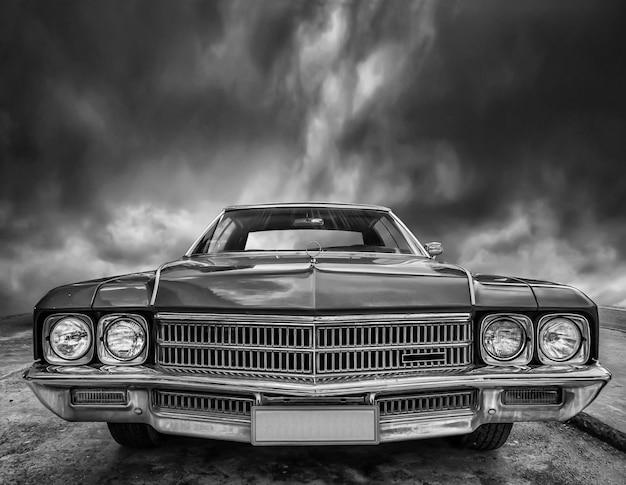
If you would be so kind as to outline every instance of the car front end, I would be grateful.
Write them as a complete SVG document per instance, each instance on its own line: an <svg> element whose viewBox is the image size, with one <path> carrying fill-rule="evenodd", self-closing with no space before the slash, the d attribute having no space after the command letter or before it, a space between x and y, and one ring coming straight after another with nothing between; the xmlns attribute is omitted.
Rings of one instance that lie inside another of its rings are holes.
<svg viewBox="0 0 626 485"><path fill-rule="evenodd" d="M503 444L514 421L566 421L589 405L611 377L598 362L599 321L596 305L578 290L564 285L488 275L471 275L461 267L438 262L398 222L396 227L410 242L395 252L371 250L372 236L364 233L363 251L354 250L353 244L323 250L321 245L293 251L264 251L255 246L249 251L204 251L213 244L231 244L238 235L216 236L225 217L223 213L183 258L151 272L71 285L53 290L36 306L34 329L36 362L23 377L45 407L68 421L106 421L115 440L127 446L156 445L161 434L239 441L260 445L370 444L455 435L468 447L491 450ZM328 226L336 206L287 206L298 229L319 230L320 220ZM390 219L394 217L388 210L348 207ZM360 215L345 227L375 227ZM254 225L261 219L272 230L268 217L255 212Z"/></svg>

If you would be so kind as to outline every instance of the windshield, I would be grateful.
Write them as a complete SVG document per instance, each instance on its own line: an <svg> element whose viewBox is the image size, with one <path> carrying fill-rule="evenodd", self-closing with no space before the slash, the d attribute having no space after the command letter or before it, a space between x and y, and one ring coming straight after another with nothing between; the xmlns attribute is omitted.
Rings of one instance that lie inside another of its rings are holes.
<svg viewBox="0 0 626 485"><path fill-rule="evenodd" d="M413 249L401 230L386 211L349 208L307 207L280 207L278 208L261 208L239 209L226 211L217 223L210 228L193 250L193 254L204 253L240 252L251 251L303 251L319 244L323 251L347 251L414 254Z"/></svg>

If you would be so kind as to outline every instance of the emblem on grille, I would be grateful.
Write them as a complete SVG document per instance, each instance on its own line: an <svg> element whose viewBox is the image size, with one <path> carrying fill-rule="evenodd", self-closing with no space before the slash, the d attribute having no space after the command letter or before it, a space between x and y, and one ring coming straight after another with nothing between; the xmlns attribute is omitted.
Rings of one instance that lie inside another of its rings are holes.
<svg viewBox="0 0 626 485"><path fill-rule="evenodd" d="M427 361L434 362L438 362L445 363L445 354L442 352L423 352L425 353L414 354L406 353L402 355L402 364L409 364Z"/></svg>

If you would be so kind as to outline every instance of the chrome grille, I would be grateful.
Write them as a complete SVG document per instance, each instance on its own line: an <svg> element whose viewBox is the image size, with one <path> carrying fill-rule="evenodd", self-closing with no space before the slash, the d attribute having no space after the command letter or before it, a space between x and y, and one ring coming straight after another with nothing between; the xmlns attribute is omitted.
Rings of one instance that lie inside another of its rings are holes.
<svg viewBox="0 0 626 485"><path fill-rule="evenodd" d="M296 316L159 313L157 317L157 336L156 359L158 364L176 371L256 374L287 377L328 378L353 375L391 373L408 373L424 370L447 370L462 369L472 364L472 322L469 314L401 314L300 317Z"/></svg>
<svg viewBox="0 0 626 485"><path fill-rule="evenodd" d="M470 340L470 326L459 323L439 323L437 324L411 324L397 325L393 324L373 325L369 324L365 325L325 326L318 327L316 333L318 348L340 348L346 345L357 346L375 346L418 345L453 343Z"/></svg>
<svg viewBox="0 0 626 485"><path fill-rule="evenodd" d="M106 389L73 389L71 392L71 401L73 405L126 405L128 401L126 390Z"/></svg>
<svg viewBox="0 0 626 485"><path fill-rule="evenodd" d="M203 323L189 322L161 325L159 336L162 341L176 344L215 345L231 347L248 346L255 346L279 348L308 348L311 344L311 333L310 328L304 328L297 326L281 326L255 325L249 321L250 326L246 326L244 322L237 322L230 324L217 321Z"/></svg>
<svg viewBox="0 0 626 485"><path fill-rule="evenodd" d="M467 362L470 349L466 347L451 347L453 348L403 349L365 349L329 352L323 352L318 355L317 368L319 374L334 373L338 371L349 372L396 371L402 369L429 368L441 368L456 362ZM412 356L420 359L410 360Z"/></svg>
<svg viewBox="0 0 626 485"><path fill-rule="evenodd" d="M208 413L233 416L250 416L253 399L251 398L228 396L220 396L201 393L182 392L163 390L153 390L153 406L161 410L188 412Z"/></svg>
<svg viewBox="0 0 626 485"><path fill-rule="evenodd" d="M254 401L252 397L233 396L183 391L161 390L152 390L152 403L158 412L189 413L194 413L206 415L218 415L222 417L246 421L250 420L251 412ZM375 399L376 404L379 408L382 421L436 412L465 411L472 411L476 404L476 390L457 390L384 397ZM365 396L356 396L349 398L320 398L314 399L302 397L264 396L263 401L265 406L280 405L313 406L328 405L344 405L365 404Z"/></svg>
<svg viewBox="0 0 626 485"><path fill-rule="evenodd" d="M427 393L405 396L399 396L377 399L380 411L381 418L383 417L420 414L421 413L463 410L470 410L474 407L476 399L476 392L472 390L463 390L459 391L449 391L438 393Z"/></svg>
<svg viewBox="0 0 626 485"><path fill-rule="evenodd" d="M158 362L163 364L170 363L180 367L220 369L226 371L240 370L244 369L251 372L281 372L288 368L293 374L310 374L312 370L311 363L311 357L309 353L284 350L254 349L244 350L228 348L205 348L169 347L161 345L158 349L157 356Z"/></svg>
<svg viewBox="0 0 626 485"><path fill-rule="evenodd" d="M513 388L505 389L502 394L502 400L504 404L511 405L539 405L560 404L562 401L562 392L560 388Z"/></svg>

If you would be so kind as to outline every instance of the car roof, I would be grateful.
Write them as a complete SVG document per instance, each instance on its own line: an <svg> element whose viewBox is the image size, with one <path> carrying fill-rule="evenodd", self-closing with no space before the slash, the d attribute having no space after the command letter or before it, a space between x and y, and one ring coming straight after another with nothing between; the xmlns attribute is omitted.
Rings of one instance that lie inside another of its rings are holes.
<svg viewBox="0 0 626 485"><path fill-rule="evenodd" d="M292 202L286 203L265 203L261 204L239 205L228 206L224 208L225 211L245 209L285 208L312 207L329 208L362 209L375 210L388 212L392 211L388 208L383 206L350 203L332 202Z"/></svg>

